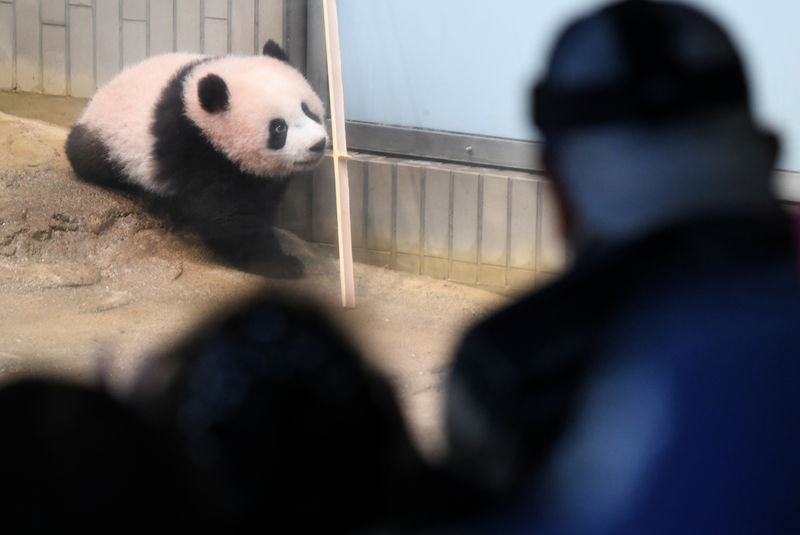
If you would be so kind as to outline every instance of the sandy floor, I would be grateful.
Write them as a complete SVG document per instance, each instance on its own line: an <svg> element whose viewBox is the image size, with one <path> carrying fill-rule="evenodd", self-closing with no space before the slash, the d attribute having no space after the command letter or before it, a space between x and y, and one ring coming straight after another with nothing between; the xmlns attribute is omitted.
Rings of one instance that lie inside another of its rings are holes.
<svg viewBox="0 0 800 535"><path fill-rule="evenodd" d="M326 252L285 232L282 236L284 247L305 261L309 275L301 281L272 281L209 263L193 245L171 234L129 200L76 181L62 150L67 130L85 104L83 100L0 93L0 125L0 380L25 370L71 377L84 381L100 381L124 390L141 361L168 342L185 333L225 303L265 286L296 293L299 298L316 298L355 340L371 363L389 376L407 413L409 425L423 451L433 455L441 450L440 413L441 380L446 370L453 347L467 326L508 301L508 297L475 288L356 263L356 309L346 311L340 307L338 262ZM19 115L53 122L21 119Z"/></svg>

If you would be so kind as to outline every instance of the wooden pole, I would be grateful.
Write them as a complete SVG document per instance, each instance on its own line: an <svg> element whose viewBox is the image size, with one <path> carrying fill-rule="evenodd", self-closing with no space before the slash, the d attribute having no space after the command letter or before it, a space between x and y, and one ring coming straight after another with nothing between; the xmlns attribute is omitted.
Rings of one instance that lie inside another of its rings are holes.
<svg viewBox="0 0 800 535"><path fill-rule="evenodd" d="M335 0L324 0L323 5L330 101L334 172L337 201L338 242L339 250L341 290L342 294L342 307L347 308L355 308L355 301L351 229L349 184L347 162L348 158L345 130L342 80L341 75L341 64L339 44L338 19Z"/></svg>

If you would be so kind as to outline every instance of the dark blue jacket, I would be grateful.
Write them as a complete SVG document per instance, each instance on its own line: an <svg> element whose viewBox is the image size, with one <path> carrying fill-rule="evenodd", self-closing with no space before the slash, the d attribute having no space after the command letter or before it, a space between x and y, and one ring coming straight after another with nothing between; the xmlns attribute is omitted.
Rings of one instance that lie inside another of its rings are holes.
<svg viewBox="0 0 800 535"><path fill-rule="evenodd" d="M447 420L454 467L478 484L493 486L501 502L457 529L458 533L668 534L765 533L800 533L800 280L791 223L779 213L764 217L714 217L675 226L628 245L580 255L574 267L554 284L533 293L472 329L458 349L448 388Z"/></svg>

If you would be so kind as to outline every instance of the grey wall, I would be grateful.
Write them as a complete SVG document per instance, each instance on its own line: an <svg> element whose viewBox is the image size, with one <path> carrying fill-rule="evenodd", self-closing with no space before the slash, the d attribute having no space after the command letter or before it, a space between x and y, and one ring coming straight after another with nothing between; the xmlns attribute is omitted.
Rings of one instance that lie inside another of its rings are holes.
<svg viewBox="0 0 800 535"><path fill-rule="evenodd" d="M533 81L540 75L557 32L575 16L604 4L609 0L339 0L339 16L346 115L353 120L505 138L529 140L541 138L529 123L528 92ZM709 13L728 29L743 57L751 83L756 117L783 134L784 147L777 168L800 173L800 99L796 98L800 72L795 67L800 46L800 34L796 30L800 4L795 0L682 0Z"/></svg>
<svg viewBox="0 0 800 535"><path fill-rule="evenodd" d="M464 283L484 285L497 289L523 290L549 280L564 268L565 250L559 234L551 186L540 176L494 169L441 164L352 153L348 168L354 257L357 261ZM327 156L320 169L294 178L287 193L281 216L282 226L307 240L328 245L333 254L337 250L335 188L332 159Z"/></svg>
<svg viewBox="0 0 800 535"><path fill-rule="evenodd" d="M234 53L251 54L258 50L268 38L283 42L283 0L0 0L0 89L82 97L89 97L96 89L127 65L152 55L173 51L201 52L213 54Z"/></svg>

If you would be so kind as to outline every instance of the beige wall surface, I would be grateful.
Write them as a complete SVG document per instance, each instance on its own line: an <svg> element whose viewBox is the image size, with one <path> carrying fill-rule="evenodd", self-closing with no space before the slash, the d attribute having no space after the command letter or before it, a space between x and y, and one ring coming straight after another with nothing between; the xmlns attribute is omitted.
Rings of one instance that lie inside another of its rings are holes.
<svg viewBox="0 0 800 535"><path fill-rule="evenodd" d="M250 54L257 52L268 38L283 43L283 0L0 0L0 89L49 94L87 97L125 66L150 56L173 51L198 52L213 54L237 53Z"/></svg>

